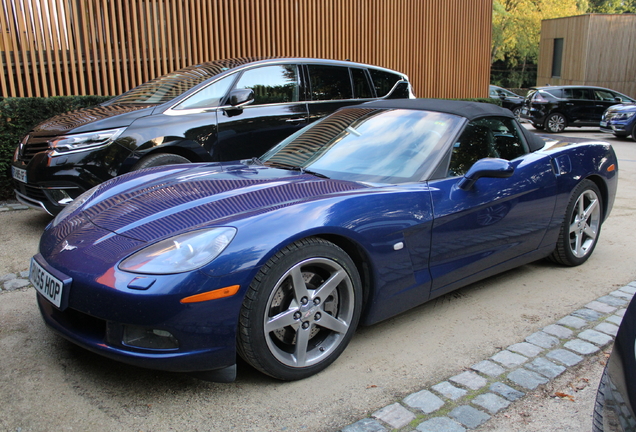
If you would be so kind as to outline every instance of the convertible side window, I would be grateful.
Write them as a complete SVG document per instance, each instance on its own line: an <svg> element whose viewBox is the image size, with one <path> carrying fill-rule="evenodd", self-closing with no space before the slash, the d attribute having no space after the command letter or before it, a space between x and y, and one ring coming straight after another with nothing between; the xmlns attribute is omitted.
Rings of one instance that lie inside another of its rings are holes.
<svg viewBox="0 0 636 432"><path fill-rule="evenodd" d="M528 149L518 125L513 119L502 117L487 117L469 122L453 147L448 173L448 176L457 176L464 175L475 162L484 158L499 158L511 160L528 153Z"/></svg>

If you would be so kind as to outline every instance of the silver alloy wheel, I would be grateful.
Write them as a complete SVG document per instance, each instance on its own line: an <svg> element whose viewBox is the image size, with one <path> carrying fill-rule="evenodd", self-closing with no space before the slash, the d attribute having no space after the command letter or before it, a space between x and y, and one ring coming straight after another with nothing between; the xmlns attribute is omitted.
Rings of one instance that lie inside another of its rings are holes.
<svg viewBox="0 0 636 432"><path fill-rule="evenodd" d="M265 340L272 355L284 365L299 368L313 365L329 357L342 342L351 324L354 314L355 304L353 283L349 275L338 263L331 259L315 257L297 263L280 278L268 298L264 326Z"/></svg>
<svg viewBox="0 0 636 432"><path fill-rule="evenodd" d="M553 114L548 117L547 122L546 129L551 132L557 133L561 132L565 129L566 123L565 117L560 114Z"/></svg>
<svg viewBox="0 0 636 432"><path fill-rule="evenodd" d="M575 204L570 223L569 235L570 241L570 249L573 255L578 258L584 257L592 250L597 238L601 221L601 210L597 194L592 190L587 189L578 198Z"/></svg>

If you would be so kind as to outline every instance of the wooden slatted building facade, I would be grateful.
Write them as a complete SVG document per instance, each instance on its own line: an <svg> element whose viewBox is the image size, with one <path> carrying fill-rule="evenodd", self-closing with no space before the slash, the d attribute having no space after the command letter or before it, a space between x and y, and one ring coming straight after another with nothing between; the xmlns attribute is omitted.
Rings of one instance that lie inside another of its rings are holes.
<svg viewBox="0 0 636 432"><path fill-rule="evenodd" d="M542 23L537 78L537 85L590 85L610 88L636 98L636 14L588 14L578 16L544 20Z"/></svg>
<svg viewBox="0 0 636 432"><path fill-rule="evenodd" d="M419 97L487 97L490 69L492 0L1 0L0 31L0 96L116 95L155 77L186 66L210 60L237 57L276 56L312 57L358 61L395 69L408 74Z"/></svg>

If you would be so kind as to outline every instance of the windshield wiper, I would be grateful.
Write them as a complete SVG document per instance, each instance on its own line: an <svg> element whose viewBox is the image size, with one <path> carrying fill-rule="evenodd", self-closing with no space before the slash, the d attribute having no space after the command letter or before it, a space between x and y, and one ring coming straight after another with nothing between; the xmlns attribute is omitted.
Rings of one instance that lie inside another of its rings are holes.
<svg viewBox="0 0 636 432"><path fill-rule="evenodd" d="M314 171L308 170L302 167L291 164L283 163L284 162L265 161L264 165L273 167L301 172L303 174L309 174L320 178L329 179L329 177L323 174Z"/></svg>

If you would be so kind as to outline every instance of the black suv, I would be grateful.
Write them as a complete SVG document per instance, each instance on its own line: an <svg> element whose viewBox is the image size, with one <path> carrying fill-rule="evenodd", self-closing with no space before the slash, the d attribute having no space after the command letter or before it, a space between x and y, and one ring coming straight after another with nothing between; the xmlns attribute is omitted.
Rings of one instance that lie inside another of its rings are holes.
<svg viewBox="0 0 636 432"><path fill-rule="evenodd" d="M536 129L544 129L549 132L558 133L563 131L566 127L599 126L604 111L610 106L623 102L634 102L631 98L613 90L599 87L581 86L548 86L531 88L526 97L521 113L521 118L529 120Z"/></svg>
<svg viewBox="0 0 636 432"><path fill-rule="evenodd" d="M513 113L518 119L525 99L522 97L510 91L500 87L491 85L489 87L489 94L490 98L497 99L501 100L503 107L508 109L513 112Z"/></svg>
<svg viewBox="0 0 636 432"><path fill-rule="evenodd" d="M17 199L23 203L55 214L84 191L112 177L138 169L177 163L238 160L259 156L280 141L306 125L327 115L344 106L381 98L414 98L407 75L391 70L352 62L302 58L252 59L221 60L191 66L151 80L95 108L84 109L56 116L34 127L16 148L12 167Z"/></svg>

